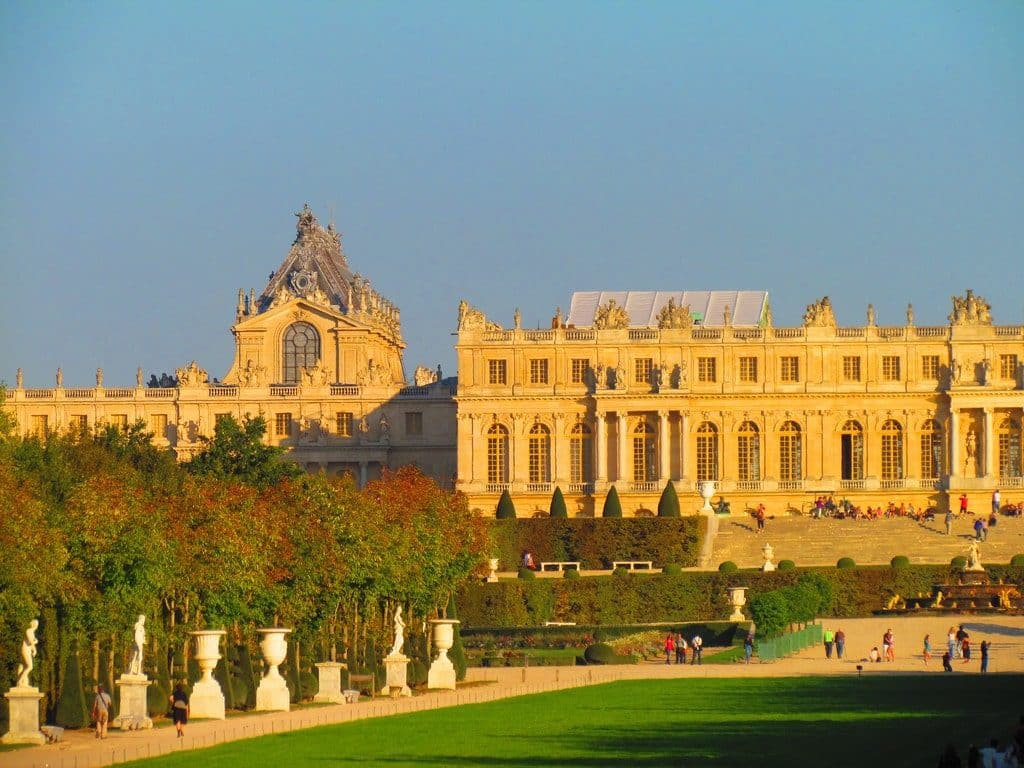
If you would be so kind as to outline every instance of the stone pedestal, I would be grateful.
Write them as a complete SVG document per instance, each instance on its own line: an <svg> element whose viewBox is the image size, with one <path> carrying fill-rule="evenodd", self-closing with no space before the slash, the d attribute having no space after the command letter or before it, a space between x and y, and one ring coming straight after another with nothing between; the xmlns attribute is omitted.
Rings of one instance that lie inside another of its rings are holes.
<svg viewBox="0 0 1024 768"><path fill-rule="evenodd" d="M196 646L195 657L203 676L194 685L189 700L191 717L198 718L225 719L225 699L219 684L212 674L220 657L219 644L221 638L227 633L223 630L192 631Z"/></svg>
<svg viewBox="0 0 1024 768"><path fill-rule="evenodd" d="M39 728L39 703L43 696L35 686L20 686L11 688L5 697L8 701L9 711L9 730L0 740L3 744L45 744L45 738Z"/></svg>
<svg viewBox="0 0 1024 768"><path fill-rule="evenodd" d="M334 662L323 662L315 664L318 670L319 687L318 692L312 700L319 703L344 703L346 699L342 690L342 670L346 668L346 664Z"/></svg>
<svg viewBox="0 0 1024 768"><path fill-rule="evenodd" d="M147 696L147 688L151 684L146 675L136 675L122 674L116 683L119 693L119 700L118 715L109 725L114 728L129 730L144 729L152 728L152 720L148 717Z"/></svg>
<svg viewBox="0 0 1024 768"><path fill-rule="evenodd" d="M256 693L256 711L290 711L290 694L285 679L281 676L278 667L287 657L287 644L286 635L293 630L281 628L268 628L257 630L262 636L260 647L267 666L267 672L261 680Z"/></svg>
<svg viewBox="0 0 1024 768"><path fill-rule="evenodd" d="M434 629L434 644L439 652L437 657L433 662L428 672L428 689L456 690L456 672L452 663L447 654L448 650L453 646L455 626L461 623L457 620L439 619L430 621Z"/></svg>
<svg viewBox="0 0 1024 768"><path fill-rule="evenodd" d="M402 654L391 654L384 659L386 670L386 684L381 693L395 698L412 695L411 691L407 684L407 665L410 659Z"/></svg>

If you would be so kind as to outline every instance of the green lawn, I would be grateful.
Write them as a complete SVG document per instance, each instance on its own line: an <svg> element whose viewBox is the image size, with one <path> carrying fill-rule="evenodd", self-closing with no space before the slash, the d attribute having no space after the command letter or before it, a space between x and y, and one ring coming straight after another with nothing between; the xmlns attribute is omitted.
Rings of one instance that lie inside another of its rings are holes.
<svg viewBox="0 0 1024 768"><path fill-rule="evenodd" d="M859 766L870 765L934 767L945 743L955 743L964 758L968 743L985 744L991 735L1005 740L1020 715L1024 675L947 675L938 672L919 675L805 678L695 679L668 681L629 681L307 730L223 745L201 752L187 752L130 765L218 768L224 766L486 766L493 768L520 766L743 766Z"/></svg>

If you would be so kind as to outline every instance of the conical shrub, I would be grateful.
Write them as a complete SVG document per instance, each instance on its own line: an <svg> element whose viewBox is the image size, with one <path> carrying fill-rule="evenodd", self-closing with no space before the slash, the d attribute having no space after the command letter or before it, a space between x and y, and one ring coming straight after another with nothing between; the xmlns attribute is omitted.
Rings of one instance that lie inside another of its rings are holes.
<svg viewBox="0 0 1024 768"><path fill-rule="evenodd" d="M622 518L622 512L621 503L614 484L610 489L606 497L603 507L602 516L608 518Z"/></svg>
<svg viewBox="0 0 1024 768"><path fill-rule="evenodd" d="M680 517L680 507L678 497L672 481L668 481L661 495L658 505L658 517L672 517L676 518Z"/></svg>
<svg viewBox="0 0 1024 768"><path fill-rule="evenodd" d="M516 519L516 513L514 505L508 490L504 490L497 505L496 515L497 519Z"/></svg>
<svg viewBox="0 0 1024 768"><path fill-rule="evenodd" d="M553 493L549 509L549 516L552 518L568 518L568 513L564 497L560 487L556 486Z"/></svg>

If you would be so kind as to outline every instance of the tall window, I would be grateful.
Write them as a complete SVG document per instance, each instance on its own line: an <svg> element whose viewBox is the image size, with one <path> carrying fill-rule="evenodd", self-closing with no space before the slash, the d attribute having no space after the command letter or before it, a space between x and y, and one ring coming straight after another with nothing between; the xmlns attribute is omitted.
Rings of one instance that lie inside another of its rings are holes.
<svg viewBox="0 0 1024 768"><path fill-rule="evenodd" d="M944 435L941 427L935 420L928 420L922 425L920 437L920 458L921 468L920 477L924 479L937 479L942 475L945 463L944 458Z"/></svg>
<svg viewBox="0 0 1024 768"><path fill-rule="evenodd" d="M167 414L151 414L149 421L150 432L157 438L165 438L167 434L168 418Z"/></svg>
<svg viewBox="0 0 1024 768"><path fill-rule="evenodd" d="M530 383L535 385L548 383L548 361L546 358L530 359Z"/></svg>
<svg viewBox="0 0 1024 768"><path fill-rule="evenodd" d="M747 421L739 426L737 433L738 471L738 480L743 481L753 481L761 479L760 451L760 439L758 427L753 422Z"/></svg>
<svg viewBox="0 0 1024 768"><path fill-rule="evenodd" d="M718 480L718 431L715 425L705 421L697 429L696 449L697 469L697 481L712 480Z"/></svg>
<svg viewBox="0 0 1024 768"><path fill-rule="evenodd" d="M275 436L282 437L287 437L291 435L292 413L275 413Z"/></svg>
<svg viewBox="0 0 1024 768"><path fill-rule="evenodd" d="M802 437L799 425L793 421L786 421L779 431L779 480L784 481L795 481L802 479Z"/></svg>
<svg viewBox="0 0 1024 768"><path fill-rule="evenodd" d="M904 478L903 443L903 431L900 423L890 419L883 424L881 431L881 453L882 465L881 480L899 480Z"/></svg>
<svg viewBox="0 0 1024 768"><path fill-rule="evenodd" d="M339 437L351 437L353 434L353 412L336 412L336 429Z"/></svg>
<svg viewBox="0 0 1024 768"><path fill-rule="evenodd" d="M938 380L939 376L940 359L938 355L923 355L921 358L921 376L923 380Z"/></svg>
<svg viewBox="0 0 1024 768"><path fill-rule="evenodd" d="M550 432L545 425L537 423L530 429L528 446L529 452L529 483L545 483L550 482Z"/></svg>
<svg viewBox="0 0 1024 768"><path fill-rule="evenodd" d="M717 381L716 358L712 357L698 357L698 380L701 382L712 383Z"/></svg>
<svg viewBox="0 0 1024 768"><path fill-rule="evenodd" d="M405 434L408 436L423 436L423 411L411 411L405 413Z"/></svg>
<svg viewBox="0 0 1024 768"><path fill-rule="evenodd" d="M571 383L578 384L585 382L586 373L589 368L589 360L584 358L575 358L571 360L571 366L570 377Z"/></svg>
<svg viewBox="0 0 1024 768"><path fill-rule="evenodd" d="M1008 417L1001 421L997 429L999 473L1000 478L1020 477L1022 473L1021 454L1021 423Z"/></svg>
<svg viewBox="0 0 1024 768"><path fill-rule="evenodd" d="M843 480L851 480L858 481L864 479L864 438L862 426L856 421L850 420L844 424L840 434L841 444L841 476Z"/></svg>
<svg viewBox="0 0 1024 768"><path fill-rule="evenodd" d="M654 429L645 421L640 421L633 433L633 476L635 482L656 480Z"/></svg>
<svg viewBox="0 0 1024 768"><path fill-rule="evenodd" d="M487 473L488 483L509 483L508 458L508 431L503 425L493 424L488 431L487 440Z"/></svg>
<svg viewBox="0 0 1024 768"><path fill-rule="evenodd" d="M591 429L586 425L578 422L572 429L570 440L570 481L574 483L583 483L590 482L594 479L593 466L593 443Z"/></svg>
<svg viewBox="0 0 1024 768"><path fill-rule="evenodd" d="M46 415L33 415L31 418L31 436L44 440L49 435L48 416Z"/></svg>
<svg viewBox="0 0 1024 768"><path fill-rule="evenodd" d="M82 433L87 433L89 429L88 416L79 414L80 415L73 415L69 417L69 427Z"/></svg>
<svg viewBox="0 0 1024 768"><path fill-rule="evenodd" d="M882 378L886 381L899 381L901 378L901 362L899 356L883 356L882 361Z"/></svg>
<svg viewBox="0 0 1024 768"><path fill-rule="evenodd" d="M757 358L745 356L739 358L739 381L745 383L755 383L758 381Z"/></svg>
<svg viewBox="0 0 1024 768"><path fill-rule="evenodd" d="M320 349L319 336L315 328L308 323L299 322L291 325L285 331L283 343L283 381L287 383L299 383L301 376L301 372L304 367L313 367L320 358Z"/></svg>
<svg viewBox="0 0 1024 768"><path fill-rule="evenodd" d="M1000 356L1000 367L999 372L1002 379L1012 380L1016 379L1018 367L1018 356L1015 354L1005 354Z"/></svg>
<svg viewBox="0 0 1024 768"><path fill-rule="evenodd" d="M121 431L126 431L128 426L128 414L112 414L107 417L107 423L112 426Z"/></svg>
<svg viewBox="0 0 1024 768"><path fill-rule="evenodd" d="M861 358L858 356L843 356L843 379L846 381L861 381Z"/></svg>
<svg viewBox="0 0 1024 768"><path fill-rule="evenodd" d="M800 378L799 373L799 358L796 356L783 356L780 360L780 377L782 382L791 383L799 382Z"/></svg>
<svg viewBox="0 0 1024 768"><path fill-rule="evenodd" d="M488 361L488 382L492 385L505 385L507 382L507 361L503 359L492 359Z"/></svg>
<svg viewBox="0 0 1024 768"><path fill-rule="evenodd" d="M653 367L653 362L652 358L639 358L634 361L634 383L639 384L646 384L651 382L651 375Z"/></svg>

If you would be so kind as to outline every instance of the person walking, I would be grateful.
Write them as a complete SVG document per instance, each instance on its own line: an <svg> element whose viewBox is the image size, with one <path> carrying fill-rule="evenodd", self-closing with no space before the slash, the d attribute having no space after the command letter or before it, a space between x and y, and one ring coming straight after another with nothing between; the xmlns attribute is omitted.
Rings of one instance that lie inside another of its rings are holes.
<svg viewBox="0 0 1024 768"><path fill-rule="evenodd" d="M990 645L987 641L982 641L980 647L980 656L981 660L980 673L987 673L988 668Z"/></svg>
<svg viewBox="0 0 1024 768"><path fill-rule="evenodd" d="M101 684L96 686L95 695L92 706L91 714L95 725L95 737L99 739L105 739L107 736L107 731L109 716L109 712L112 705L112 700L109 694L105 692L103 684Z"/></svg>
<svg viewBox="0 0 1024 768"><path fill-rule="evenodd" d="M184 733L184 727L187 723L190 710L188 693L187 695L182 684L178 683L175 687L174 691L170 697L170 701L172 709L172 720L175 725L178 737L183 739Z"/></svg>
<svg viewBox="0 0 1024 768"><path fill-rule="evenodd" d="M837 658L841 660L843 658L845 646L845 632L840 628L835 632L835 643Z"/></svg>
<svg viewBox="0 0 1024 768"><path fill-rule="evenodd" d="M930 634L925 634L923 641L923 655L924 665L927 666L929 661L931 657L931 651Z"/></svg>
<svg viewBox="0 0 1024 768"><path fill-rule="evenodd" d="M697 664L702 665L702 637L697 633L692 639L690 643L692 650L691 660L690 665Z"/></svg>
<svg viewBox="0 0 1024 768"><path fill-rule="evenodd" d="M998 515L1001 507L1001 500L1000 491L997 487L992 494L992 498L991 502L992 510L993 515Z"/></svg>
<svg viewBox="0 0 1024 768"><path fill-rule="evenodd" d="M763 533L765 529L765 507L763 503L759 503L755 514L755 518L757 523L757 533Z"/></svg>
<svg viewBox="0 0 1024 768"><path fill-rule="evenodd" d="M971 642L969 637L965 637L962 642L961 649L963 660L965 664L969 663L971 656Z"/></svg>
<svg viewBox="0 0 1024 768"><path fill-rule="evenodd" d="M830 629L825 629L823 636L826 658L831 660L834 644L834 632Z"/></svg>
<svg viewBox="0 0 1024 768"><path fill-rule="evenodd" d="M960 625L955 634L955 651L954 658L960 658L963 654L963 642L969 638L968 634L965 630L963 625Z"/></svg>
<svg viewBox="0 0 1024 768"><path fill-rule="evenodd" d="M883 650L886 661L895 661L894 640L894 636L891 628L889 627L883 637Z"/></svg>
<svg viewBox="0 0 1024 768"><path fill-rule="evenodd" d="M947 672L952 672L953 668L951 663L952 657L948 650L943 655L942 660L943 666L943 670Z"/></svg>
<svg viewBox="0 0 1024 768"><path fill-rule="evenodd" d="M954 517L952 509L948 509L946 513L944 518L945 522L945 532L947 536L952 534L952 528Z"/></svg>
<svg viewBox="0 0 1024 768"><path fill-rule="evenodd" d="M686 643L682 633L677 633L675 639L675 659L677 664L686 664Z"/></svg>
<svg viewBox="0 0 1024 768"><path fill-rule="evenodd" d="M671 664L671 660L675 652L675 641L673 633L669 633L665 639L664 648L666 659L666 665Z"/></svg>
<svg viewBox="0 0 1024 768"><path fill-rule="evenodd" d="M754 636L752 632L749 631L744 641L744 647L745 663L749 665L753 653L754 641Z"/></svg>
<svg viewBox="0 0 1024 768"><path fill-rule="evenodd" d="M968 510L968 498L965 492L959 498L960 510L960 514L963 515L967 514Z"/></svg>

